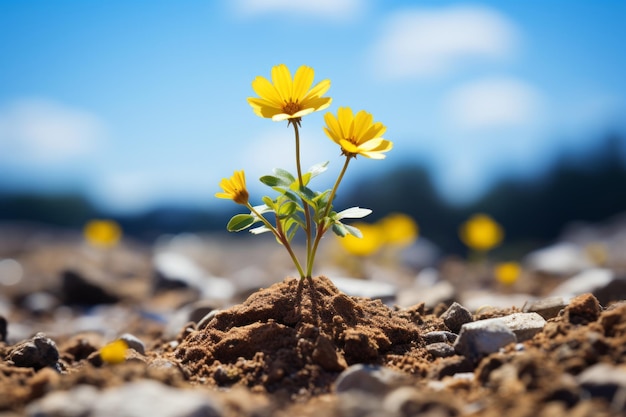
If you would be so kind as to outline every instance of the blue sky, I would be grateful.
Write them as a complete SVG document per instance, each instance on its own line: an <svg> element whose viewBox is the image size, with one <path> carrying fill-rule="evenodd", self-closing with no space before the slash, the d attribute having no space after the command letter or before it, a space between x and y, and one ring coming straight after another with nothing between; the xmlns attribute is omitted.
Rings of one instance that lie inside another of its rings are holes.
<svg viewBox="0 0 626 417"><path fill-rule="evenodd" d="M544 171L559 152L583 153L609 129L626 129L626 55L623 44L626 34L626 1L489 1L467 2L437 1L293 0L138 1L0 0L0 189L47 191L80 190L108 209L141 209L163 201L221 208L229 202L213 198L221 178L245 168L253 193L265 192L254 180L277 166L293 170L293 139L285 124L255 117L245 98L252 96L251 81L258 75L269 77L271 67L283 62L294 70L302 64L315 68L316 80L331 79L332 112L342 105L366 110L388 127L385 137L396 145L384 161L359 158L350 167L344 187L364 175L376 175L410 160L429 167L439 190L452 201L463 202L477 196L501 176L530 176ZM342 163L337 146L324 136L322 114L314 114L303 119L302 140L304 166L330 160L330 171L318 179L319 189L330 187Z"/></svg>

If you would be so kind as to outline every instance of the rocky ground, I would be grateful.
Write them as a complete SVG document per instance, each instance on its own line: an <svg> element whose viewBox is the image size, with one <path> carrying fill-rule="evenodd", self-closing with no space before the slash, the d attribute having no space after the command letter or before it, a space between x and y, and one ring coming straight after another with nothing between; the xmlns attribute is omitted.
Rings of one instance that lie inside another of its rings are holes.
<svg viewBox="0 0 626 417"><path fill-rule="evenodd" d="M470 262L458 257L442 256L424 238L403 252L387 253L366 260L352 259L328 241L320 254L320 276L301 282L292 277L287 257L271 240L195 235L165 236L149 245L127 239L113 249L91 247L76 233L22 224L0 224L0 416L362 416L626 416L626 301L626 222L617 218L603 224L570 228L557 243L524 256L522 276L510 286L495 281L492 272L493 260L488 257ZM119 339L126 341L121 362L111 360L101 349Z"/></svg>

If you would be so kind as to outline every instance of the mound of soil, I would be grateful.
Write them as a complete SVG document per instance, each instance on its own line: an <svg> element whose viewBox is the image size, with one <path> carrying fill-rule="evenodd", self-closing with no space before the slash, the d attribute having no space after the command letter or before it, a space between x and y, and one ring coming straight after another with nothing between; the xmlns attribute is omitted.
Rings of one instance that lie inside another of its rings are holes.
<svg viewBox="0 0 626 417"><path fill-rule="evenodd" d="M417 375L425 375L429 365L429 354L420 335L428 331L445 329L443 322L430 314L427 322L423 305L403 310L393 310L377 300L348 296L338 290L328 278L323 276L303 281L290 278L252 294L244 303L216 313L212 318L197 329L188 329L180 338L180 343L174 353L191 380L217 386L245 385L256 391L317 394L327 392L339 373L350 365L358 363L383 365Z"/></svg>

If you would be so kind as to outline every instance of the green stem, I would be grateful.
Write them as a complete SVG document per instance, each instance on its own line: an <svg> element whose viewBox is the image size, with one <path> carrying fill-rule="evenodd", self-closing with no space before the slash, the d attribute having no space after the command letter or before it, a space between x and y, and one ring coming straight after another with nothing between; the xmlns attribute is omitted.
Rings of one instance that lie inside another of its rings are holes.
<svg viewBox="0 0 626 417"><path fill-rule="evenodd" d="M306 250L307 264L309 264L309 259L315 255L311 253L312 237L312 223L311 219L310 208L308 204L304 199L301 199L304 211L305 217L306 226L305 230L306 238ZM300 138L299 134L298 123L292 123L294 128L296 149L296 158L297 172L299 184L301 190L304 186L302 175L301 163L300 156Z"/></svg>
<svg viewBox="0 0 626 417"><path fill-rule="evenodd" d="M264 223L264 225L268 228L287 250L302 279L304 276L303 270L288 240L285 236L281 228L279 220L276 221L277 227L275 227L264 217L258 213L255 209L250 203L246 203L246 207Z"/></svg>
<svg viewBox="0 0 626 417"><path fill-rule="evenodd" d="M334 185L328 200L325 212L320 222L317 226L317 231L311 254L311 256L307 258L307 277L311 278L316 252L322 237L327 230L327 224L325 224L325 220L328 216L332 207L332 202L336 194L336 192L343 178L349 164L351 157L347 156L343 167Z"/></svg>

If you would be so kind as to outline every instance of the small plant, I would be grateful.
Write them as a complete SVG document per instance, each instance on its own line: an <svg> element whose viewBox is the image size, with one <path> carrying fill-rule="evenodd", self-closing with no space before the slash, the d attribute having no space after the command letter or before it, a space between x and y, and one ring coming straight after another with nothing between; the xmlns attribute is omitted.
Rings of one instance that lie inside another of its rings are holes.
<svg viewBox="0 0 626 417"><path fill-rule="evenodd" d="M330 106L332 99L324 96L330 87L330 80L324 80L313 86L314 70L306 66L299 67L293 78L286 65L282 64L272 68L271 81L259 75L252 81L252 88L259 97L247 98L257 116L285 122L294 129L296 175L282 168L275 168L272 174L261 177L260 181L279 194L276 198L262 197L263 204L254 206L250 203L244 171L235 171L232 177L222 179L219 185L224 190L214 195L219 198L229 199L249 209L250 214L238 214L232 217L227 226L228 230L232 232L244 230L261 223L249 231L254 234L271 232L279 243L287 250L301 278L311 278L317 250L321 239L329 229L342 238L348 235L362 237L358 228L342 223L344 219L363 218L372 212L368 209L354 207L338 212L333 210L333 199L351 161L359 155L373 159L384 159L386 152L392 149L392 142L382 138L386 128L381 122L374 122L372 115L362 110L354 114L350 107L340 107L335 115L329 112L324 115L326 125L323 129L327 136L339 146L345 162L332 188L319 192L310 188L311 180L326 170L329 162L319 163L303 173L301 166L300 143L300 130L303 117L314 112L324 110ZM304 232L306 239L306 263L302 264L296 255L291 244L295 235L300 229Z"/></svg>

